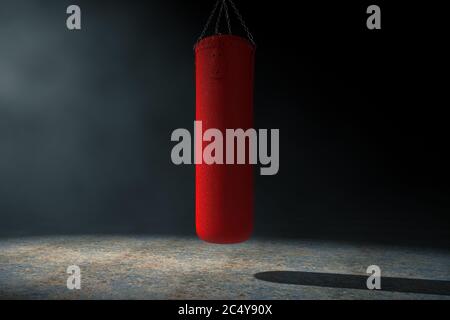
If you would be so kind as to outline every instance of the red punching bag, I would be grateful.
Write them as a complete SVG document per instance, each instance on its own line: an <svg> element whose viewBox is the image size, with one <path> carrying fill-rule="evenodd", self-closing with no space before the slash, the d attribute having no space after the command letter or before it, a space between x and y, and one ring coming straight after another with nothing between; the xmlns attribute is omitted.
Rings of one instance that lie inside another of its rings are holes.
<svg viewBox="0 0 450 320"><path fill-rule="evenodd" d="M234 3L230 0L218 0L203 32L195 46L196 96L196 120L202 122L202 132L212 128L218 129L222 132L224 143L223 156L224 164L196 164L196 230L199 237L207 242L218 243L236 243L244 241L250 237L253 227L253 167L246 156L246 164L226 164L226 150L225 145L226 129L241 129L246 130L253 127L253 95L255 46L251 35L245 25ZM231 34L231 29L227 1L229 2L247 33L248 39ZM204 37L205 32L220 3L221 4L216 25L216 35ZM218 27L223 11L227 19L229 35L218 34ZM211 142L202 142L202 151ZM246 155L250 152L246 142Z"/></svg>

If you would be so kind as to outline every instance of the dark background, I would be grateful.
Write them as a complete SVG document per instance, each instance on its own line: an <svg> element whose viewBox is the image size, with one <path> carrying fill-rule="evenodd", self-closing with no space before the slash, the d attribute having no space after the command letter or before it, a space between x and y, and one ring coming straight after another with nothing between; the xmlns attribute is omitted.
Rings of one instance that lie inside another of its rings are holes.
<svg viewBox="0 0 450 320"><path fill-rule="evenodd" d="M357 241L369 241L450 247L449 231L448 144L448 54L444 10L439 2L431 3L364 1L314 1L255 2L235 0L257 42L255 117L257 128L279 128L281 136L280 170L277 176L256 176L256 219L255 236L275 238L286 237ZM0 237L57 234L194 234L194 166L174 166L170 159L172 130L183 127L192 130L195 113L193 46L213 6L213 1L56 1L2 0L0 6ZM65 26L66 9L69 4L80 4L82 12L82 31L68 31ZM366 9L369 4L379 4L382 12L382 30L368 30ZM232 20L234 30L239 30L239 22Z"/></svg>

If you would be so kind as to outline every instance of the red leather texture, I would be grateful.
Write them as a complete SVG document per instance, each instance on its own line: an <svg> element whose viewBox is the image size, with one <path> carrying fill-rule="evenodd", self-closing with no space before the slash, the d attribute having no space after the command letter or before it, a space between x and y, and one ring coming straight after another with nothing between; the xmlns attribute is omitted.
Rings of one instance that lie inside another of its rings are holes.
<svg viewBox="0 0 450 320"><path fill-rule="evenodd" d="M203 132L210 128L217 128L222 132L224 139L224 163L226 158L225 137L225 129L236 129L240 128L246 130L253 127L253 96L255 48L250 42L243 38L231 35L216 35L202 39L195 47L196 93L196 121L202 121ZM253 165L248 164L248 146L246 142L246 164L209 164L196 164L196 227L197 235L203 240L214 243L235 243L245 241L250 237L253 227L254 194ZM211 142L203 142L203 148Z"/></svg>

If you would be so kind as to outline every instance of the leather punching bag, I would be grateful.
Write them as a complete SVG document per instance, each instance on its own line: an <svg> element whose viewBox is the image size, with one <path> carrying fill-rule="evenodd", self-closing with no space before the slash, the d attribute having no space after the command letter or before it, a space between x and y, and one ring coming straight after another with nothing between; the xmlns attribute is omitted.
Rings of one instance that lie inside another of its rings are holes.
<svg viewBox="0 0 450 320"><path fill-rule="evenodd" d="M202 122L202 132L212 128L218 129L222 132L224 145L223 154L224 164L196 164L196 230L199 237L207 242L218 243L235 243L245 241L250 237L253 227L253 194L254 190L253 167L248 160L249 146L246 140L246 164L237 164L235 151L235 159L234 164L226 164L226 150L225 145L226 129L241 129L245 131L253 127L253 95L255 47L251 36L248 31L249 40L235 35L231 35L231 27L229 34L224 35L218 34L200 39L195 46L196 102L196 120ZM202 151L211 142L202 142ZM226 6L226 1L222 1L221 12ZM237 10L231 0L233 7L238 15Z"/></svg>

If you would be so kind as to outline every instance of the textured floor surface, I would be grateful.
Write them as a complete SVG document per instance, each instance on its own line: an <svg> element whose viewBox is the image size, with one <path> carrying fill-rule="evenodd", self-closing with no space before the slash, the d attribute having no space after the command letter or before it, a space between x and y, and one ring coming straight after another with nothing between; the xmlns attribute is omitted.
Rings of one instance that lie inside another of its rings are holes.
<svg viewBox="0 0 450 320"><path fill-rule="evenodd" d="M269 282L257 279L254 274L271 271L302 271L306 274L313 273L364 275L367 267L374 264L380 266L383 276L388 277L450 281L450 252L445 250L418 249L402 247L382 247L308 241L279 241L253 240L243 244L228 246L206 244L194 238L91 236L68 237L64 236L0 240L0 298L51 299L450 299L450 295L376 291ZM78 265L81 269L81 290L68 290L66 286L67 277L66 268L71 265Z"/></svg>

